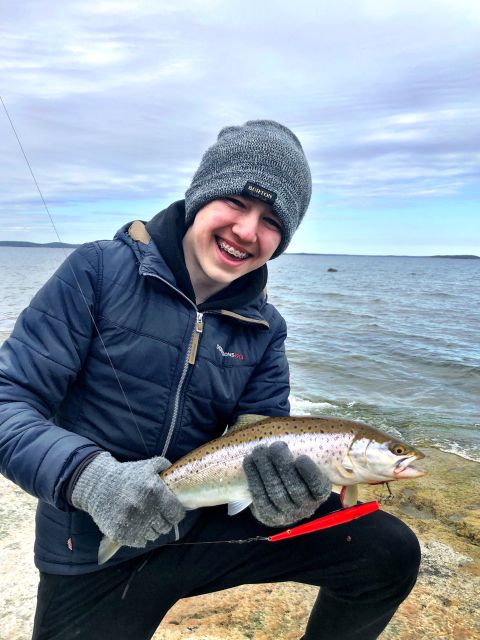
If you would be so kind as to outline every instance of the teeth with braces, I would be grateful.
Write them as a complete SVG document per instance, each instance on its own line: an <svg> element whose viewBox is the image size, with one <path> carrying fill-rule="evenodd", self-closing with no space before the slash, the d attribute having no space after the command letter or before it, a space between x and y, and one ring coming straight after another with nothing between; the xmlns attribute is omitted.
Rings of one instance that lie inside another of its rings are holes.
<svg viewBox="0 0 480 640"><path fill-rule="evenodd" d="M242 259L244 259L248 257L248 253L239 251L235 249L222 240L219 243L220 248L230 254L237 258Z"/></svg>

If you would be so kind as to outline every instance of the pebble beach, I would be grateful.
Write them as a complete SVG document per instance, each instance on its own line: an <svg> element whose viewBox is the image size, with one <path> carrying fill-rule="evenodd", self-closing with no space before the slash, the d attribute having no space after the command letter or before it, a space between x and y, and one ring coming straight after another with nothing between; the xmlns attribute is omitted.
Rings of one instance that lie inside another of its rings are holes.
<svg viewBox="0 0 480 640"><path fill-rule="evenodd" d="M480 464L436 449L422 449L426 456L421 465L429 474L420 480L392 483L394 498L381 504L381 508L401 517L416 533L422 545L423 558L419 579L410 597L406 600L382 635L380 640L475 640L480 637L480 612L478 606L478 594L480 590ZM269 640L280 637L286 640L298 640L302 634L318 589L305 585L287 583L274 585L247 585L211 595L182 600L171 609L154 636L154 640ZM0 640L29 640L31 634L36 595L37 572L33 564L33 549L35 500L0 475ZM384 487L360 487L361 500L380 499L386 493Z"/></svg>

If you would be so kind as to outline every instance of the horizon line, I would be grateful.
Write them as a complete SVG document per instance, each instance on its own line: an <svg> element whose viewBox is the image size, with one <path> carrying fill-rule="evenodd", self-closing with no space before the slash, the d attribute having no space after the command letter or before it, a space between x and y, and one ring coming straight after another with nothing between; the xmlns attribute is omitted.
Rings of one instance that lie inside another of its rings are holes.
<svg viewBox="0 0 480 640"><path fill-rule="evenodd" d="M300 252L286 252L282 255L326 256L329 257L340 257L344 256L351 257L383 257L388 258L392 257L403 258L445 258L468 259L480 259L480 256L472 254L445 254L421 255L399 254L364 254L342 253L305 252ZM77 248L86 243L69 243L56 241L47 243L41 243L30 241L22 241L0 240L0 247L4 246L30 248Z"/></svg>

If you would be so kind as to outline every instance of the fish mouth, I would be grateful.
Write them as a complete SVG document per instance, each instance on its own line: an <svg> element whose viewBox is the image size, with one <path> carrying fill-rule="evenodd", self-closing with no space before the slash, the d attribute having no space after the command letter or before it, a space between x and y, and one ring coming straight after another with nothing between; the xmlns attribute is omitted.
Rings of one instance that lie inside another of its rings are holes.
<svg viewBox="0 0 480 640"><path fill-rule="evenodd" d="M407 478L414 478L421 477L426 475L426 471L421 470L413 466L412 463L418 459L422 458L425 456L419 453L418 455L406 456L397 461L394 467L393 472L394 479Z"/></svg>

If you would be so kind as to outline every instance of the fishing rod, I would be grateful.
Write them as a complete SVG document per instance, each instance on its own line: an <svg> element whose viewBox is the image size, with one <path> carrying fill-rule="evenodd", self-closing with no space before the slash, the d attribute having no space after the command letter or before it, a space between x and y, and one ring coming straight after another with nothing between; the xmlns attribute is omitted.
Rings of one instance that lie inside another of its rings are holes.
<svg viewBox="0 0 480 640"><path fill-rule="evenodd" d="M377 500L338 510L319 518L270 536L261 536L240 540L210 541L186 543L176 542L166 546L174 546L198 544L211 544L232 543L239 544L258 541L276 542L319 531L363 517L379 509ZM108 351L94 316L89 306L77 276L70 262L68 262L77 287L84 302L89 315L120 389L147 455L149 454L146 444L126 393ZM11 117L2 96L0 96L0 100L20 149L40 197L44 208L51 223L58 241L63 243L33 170Z"/></svg>
<svg viewBox="0 0 480 640"><path fill-rule="evenodd" d="M125 390L119 378L118 373L113 363L94 316L88 304L83 290L75 272L70 262L68 262L72 274L78 290L81 296L99 339L105 354L114 374L116 380L142 443L148 457L149 452ZM61 238L40 187L16 129L2 96L0 96L0 100L17 142L41 199L44 208L51 223L58 241L62 243ZM64 248L64 254L67 258L68 256Z"/></svg>

